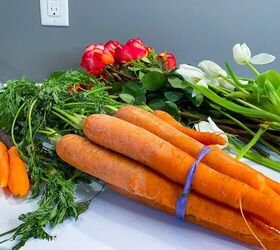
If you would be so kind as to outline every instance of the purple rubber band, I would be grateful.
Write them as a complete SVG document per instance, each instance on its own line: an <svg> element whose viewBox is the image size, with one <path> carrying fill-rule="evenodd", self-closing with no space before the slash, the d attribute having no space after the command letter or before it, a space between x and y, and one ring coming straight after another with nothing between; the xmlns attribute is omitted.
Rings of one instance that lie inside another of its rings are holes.
<svg viewBox="0 0 280 250"><path fill-rule="evenodd" d="M196 169L201 160L210 152L212 151L212 149L206 146L204 146L197 157L197 158L191 166L187 175L186 182L184 187L183 192L179 197L176 204L176 217L182 220L184 219L186 207L188 200L189 193L191 188L191 185L193 181Z"/></svg>

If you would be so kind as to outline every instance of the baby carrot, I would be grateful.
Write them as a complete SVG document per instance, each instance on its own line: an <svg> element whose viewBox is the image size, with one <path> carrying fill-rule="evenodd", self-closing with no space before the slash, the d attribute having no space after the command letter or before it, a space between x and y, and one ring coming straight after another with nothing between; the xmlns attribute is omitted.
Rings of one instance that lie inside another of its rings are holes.
<svg viewBox="0 0 280 250"><path fill-rule="evenodd" d="M216 145L214 144L224 145L226 144L226 140L217 134L208 132L200 132L193 129L188 128L184 126L173 118L171 115L164 111L158 110L157 110L153 112L153 114L162 120L168 123L183 133L200 142L205 145Z"/></svg>
<svg viewBox="0 0 280 250"><path fill-rule="evenodd" d="M139 163L132 160L124 156L106 149L93 143L81 136L69 134L60 138L56 145L56 151L60 158L69 164L106 182L115 191L129 198L174 215L176 202L182 191L182 187ZM198 224L210 229L250 244L259 245L258 241L255 239L246 225L239 211L207 198L197 193L192 191L189 196L189 200L187 206L185 220ZM255 224L251 216L246 219L251 228L266 247L271 250L275 250L280 248L280 237L272 231L262 222Z"/></svg>
<svg viewBox="0 0 280 250"><path fill-rule="evenodd" d="M145 165L146 165L170 179L180 184L184 185L187 173L194 159L186 153L152 133L131 123L125 121L111 116L98 114L88 116L84 121L83 126L84 133L89 140L114 151L127 156ZM252 213L266 219L272 225L276 225L280 230L280 208L278 203L279 199L275 199L256 190L244 183L216 171L201 163L198 165L192 186L195 191L217 201L221 202L235 208L239 208L239 200L242 199L244 211ZM157 118L151 113L153 117Z"/></svg>
<svg viewBox="0 0 280 250"><path fill-rule="evenodd" d="M134 106L128 105L119 109L115 116L143 128L151 132L187 153L191 156L196 158L203 147L203 144L186 135L164 121L160 119L151 113ZM213 151L203 158L202 162L219 172L241 181L260 191L273 195L279 191L274 187L280 185L271 180L247 165L233 158L222 150L218 149L217 147L213 147Z"/></svg>
<svg viewBox="0 0 280 250"><path fill-rule="evenodd" d="M24 161L20 158L19 152L15 146L13 146L8 150L9 158L9 164L10 168L9 169L10 171L8 185L11 192L14 196L21 198L25 197L28 195L30 184L29 185L29 180Z"/></svg>
<svg viewBox="0 0 280 250"><path fill-rule="evenodd" d="M9 175L9 161L8 150L5 144L0 141L0 187L5 188L3 187L7 187L8 183Z"/></svg>

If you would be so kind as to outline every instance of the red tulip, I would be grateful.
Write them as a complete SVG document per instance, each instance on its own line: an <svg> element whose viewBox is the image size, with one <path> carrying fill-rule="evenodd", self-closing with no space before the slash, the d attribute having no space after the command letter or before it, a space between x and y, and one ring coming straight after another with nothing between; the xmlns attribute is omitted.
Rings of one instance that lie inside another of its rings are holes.
<svg viewBox="0 0 280 250"><path fill-rule="evenodd" d="M97 76L101 74L103 71L105 66L114 63L114 58L108 48L105 48L105 46L101 44L92 44L87 47L82 57L81 66L85 68L89 74L92 74Z"/></svg>
<svg viewBox="0 0 280 250"><path fill-rule="evenodd" d="M166 69L167 68L171 70L175 68L176 66L176 60L175 56L172 53L162 52L160 54L159 52L158 59L162 60L161 61L163 66L163 69Z"/></svg>
<svg viewBox="0 0 280 250"><path fill-rule="evenodd" d="M104 46L106 48L110 51L113 56L115 56L115 50L118 48L122 49L121 48L123 47L119 42L112 40L108 41Z"/></svg>
<svg viewBox="0 0 280 250"><path fill-rule="evenodd" d="M146 44L145 46L141 40L142 39L137 38L135 39L128 40L126 44L121 48L116 48L115 53L115 57L117 61L121 63L126 63L135 60L140 59L147 56L148 54L148 50Z"/></svg>

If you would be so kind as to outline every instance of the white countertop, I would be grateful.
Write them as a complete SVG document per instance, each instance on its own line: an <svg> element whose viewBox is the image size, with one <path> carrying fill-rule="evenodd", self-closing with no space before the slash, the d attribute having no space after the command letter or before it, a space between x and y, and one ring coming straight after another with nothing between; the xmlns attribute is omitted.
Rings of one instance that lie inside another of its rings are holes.
<svg viewBox="0 0 280 250"><path fill-rule="evenodd" d="M246 245L193 224L179 221L174 217L125 198L111 191L105 191L93 202L88 210L76 221L72 220L68 220L50 232L58 237L51 242L40 240L29 240L23 250L33 250L37 249L44 250L60 250L64 249L71 250L89 249L98 250L175 250L226 250L234 250L257 249L253 247ZM10 197L5 197L4 193L0 190L0 233L18 225L17 217L22 213L29 211L36 207L36 203L31 200L20 201ZM258 165L246 160L252 166L258 169L275 180L280 181L280 173ZM78 197L84 197L94 192L89 190L86 192L82 185L77 189ZM11 243L0 246L0 250L10 250Z"/></svg>

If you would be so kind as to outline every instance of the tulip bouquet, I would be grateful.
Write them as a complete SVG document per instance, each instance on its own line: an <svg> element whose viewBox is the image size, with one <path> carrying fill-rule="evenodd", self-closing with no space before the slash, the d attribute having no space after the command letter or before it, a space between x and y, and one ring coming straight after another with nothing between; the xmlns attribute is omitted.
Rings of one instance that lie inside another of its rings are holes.
<svg viewBox="0 0 280 250"><path fill-rule="evenodd" d="M279 138L280 122L280 75L277 71L272 70L261 73L252 65L266 64L274 61L275 57L265 53L258 54L252 57L250 49L244 44L236 44L233 48L233 57L237 63L248 67L256 75L255 79L236 75L228 63L225 64L227 72L215 63L209 60L202 60L197 67L182 63L177 69L175 56L166 52L157 53L154 49L146 45L139 39L132 39L123 45L116 41L109 41L104 44L93 44L88 46L83 55L81 65L94 77L108 85L111 97L119 99L126 103L146 105L153 109L161 109L167 111L177 119L183 121L187 125L192 125L196 123L195 128L202 131L213 131L219 133L223 130L226 138L229 142L228 146L238 154L237 158L245 157L275 169L280 170L279 162L270 159L270 154L263 150L262 145L280 156L280 142Z"/></svg>

